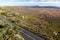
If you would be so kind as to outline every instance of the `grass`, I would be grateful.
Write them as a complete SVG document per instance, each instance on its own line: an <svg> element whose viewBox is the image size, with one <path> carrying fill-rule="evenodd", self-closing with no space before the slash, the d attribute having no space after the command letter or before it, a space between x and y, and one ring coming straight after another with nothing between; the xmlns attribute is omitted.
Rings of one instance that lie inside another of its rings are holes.
<svg viewBox="0 0 60 40"><path fill-rule="evenodd" d="M48 38L50 40L60 40L60 20L59 22L60 18L59 20L60 17L50 17L49 13L51 12L48 13L46 10L46 13L36 15L38 14L35 15L33 15L31 16L32 15L27 15L23 13L19 12L15 13L14 12L10 10L9 12L5 12L4 10L4 14L0 13L0 16L5 18L6 19L7 19L12 22L15 23L17 24L15 25L18 25L32 32L37 34L38 35L42 35L44 37ZM22 16L24 16L24 20L23 17ZM29 14L29 12L27 13ZM14 8L14 10L15 10L15 9ZM52 14L53 14L53 13L52 12ZM48 34L48 35L47 36L47 34Z"/></svg>
<svg viewBox="0 0 60 40"><path fill-rule="evenodd" d="M0 21L0 40L12 40L13 39L13 40L25 40L20 36L20 34L17 33L21 31L19 31L19 27L16 27L6 23L4 23L4 22ZM15 35L19 35L19 37ZM16 28L16 29L15 29ZM19 38L20 37L20 38Z"/></svg>
<svg viewBox="0 0 60 40"><path fill-rule="evenodd" d="M5 23L2 21L0 21L0 40L24 40L24 38L19 34L21 31L19 26L12 26L11 24ZM5 18L10 19L9 17L10 17L7 13L11 12L5 9L0 9L1 10L3 11L0 11L0 17L4 18L7 19ZM12 16L14 16L13 14Z"/></svg>

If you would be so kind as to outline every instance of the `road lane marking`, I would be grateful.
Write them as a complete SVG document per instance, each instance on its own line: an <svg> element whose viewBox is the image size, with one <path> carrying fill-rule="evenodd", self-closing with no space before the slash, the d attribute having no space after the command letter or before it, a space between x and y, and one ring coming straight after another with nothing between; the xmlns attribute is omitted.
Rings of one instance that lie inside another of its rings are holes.
<svg viewBox="0 0 60 40"><path fill-rule="evenodd" d="M33 38L29 35L23 32L21 32L30 38L34 40L36 39Z"/></svg>

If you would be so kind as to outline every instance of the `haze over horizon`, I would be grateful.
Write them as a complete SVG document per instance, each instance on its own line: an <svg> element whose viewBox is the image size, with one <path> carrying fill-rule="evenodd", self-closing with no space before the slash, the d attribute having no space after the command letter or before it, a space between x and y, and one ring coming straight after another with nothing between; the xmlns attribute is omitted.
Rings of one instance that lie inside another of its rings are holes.
<svg viewBox="0 0 60 40"><path fill-rule="evenodd" d="M0 0L0 6L37 6L35 5L42 6L56 6L60 7L60 0Z"/></svg>

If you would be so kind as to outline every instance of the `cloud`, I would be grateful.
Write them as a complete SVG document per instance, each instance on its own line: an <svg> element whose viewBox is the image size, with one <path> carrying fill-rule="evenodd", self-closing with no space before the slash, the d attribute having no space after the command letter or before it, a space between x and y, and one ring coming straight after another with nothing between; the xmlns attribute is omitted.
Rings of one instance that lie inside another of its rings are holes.
<svg viewBox="0 0 60 40"><path fill-rule="evenodd" d="M11 0L9 1L13 1L15 0Z"/></svg>
<svg viewBox="0 0 60 40"><path fill-rule="evenodd" d="M32 6L36 5L43 6L60 6L60 2L9 2L7 3L0 3L0 6L6 6L4 5L9 6Z"/></svg>
<svg viewBox="0 0 60 40"><path fill-rule="evenodd" d="M26 2L16 1L18 0L14 1L16 0L0 0L0 6L32 6L36 5L43 6L60 6L60 1L58 0L30 0L27 2L27 0L26 1Z"/></svg>

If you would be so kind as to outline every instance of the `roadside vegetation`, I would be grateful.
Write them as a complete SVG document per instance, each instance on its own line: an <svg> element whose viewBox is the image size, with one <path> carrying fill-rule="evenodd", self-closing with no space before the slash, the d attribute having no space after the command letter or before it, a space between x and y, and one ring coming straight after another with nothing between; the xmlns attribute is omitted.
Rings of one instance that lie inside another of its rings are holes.
<svg viewBox="0 0 60 40"><path fill-rule="evenodd" d="M18 12L14 12L10 10L6 9L4 10L2 9L0 13L0 17L2 17L6 19L7 19L13 23L14 23L19 26L28 30L38 35L40 35L44 37L49 39L50 40L60 40L60 20L59 22L60 18L60 17L50 17L50 16L47 12L43 14L43 13L39 15L39 14L35 16L27 15L25 14L24 16L24 13ZM47 14L46 15L46 13L47 13ZM37 16L37 17L36 18L36 16Z"/></svg>
<svg viewBox="0 0 60 40"><path fill-rule="evenodd" d="M0 20L0 40L24 40L24 39L20 34L21 31L19 26L15 26L14 24L14 26L11 24L6 23L2 20ZM8 10L0 8L0 17L4 18L5 17L6 19L7 12L10 12Z"/></svg>
<svg viewBox="0 0 60 40"><path fill-rule="evenodd" d="M20 31L19 27L17 25L16 27L9 24L5 23L1 21L0 22L0 40L24 40L20 35L19 33Z"/></svg>

